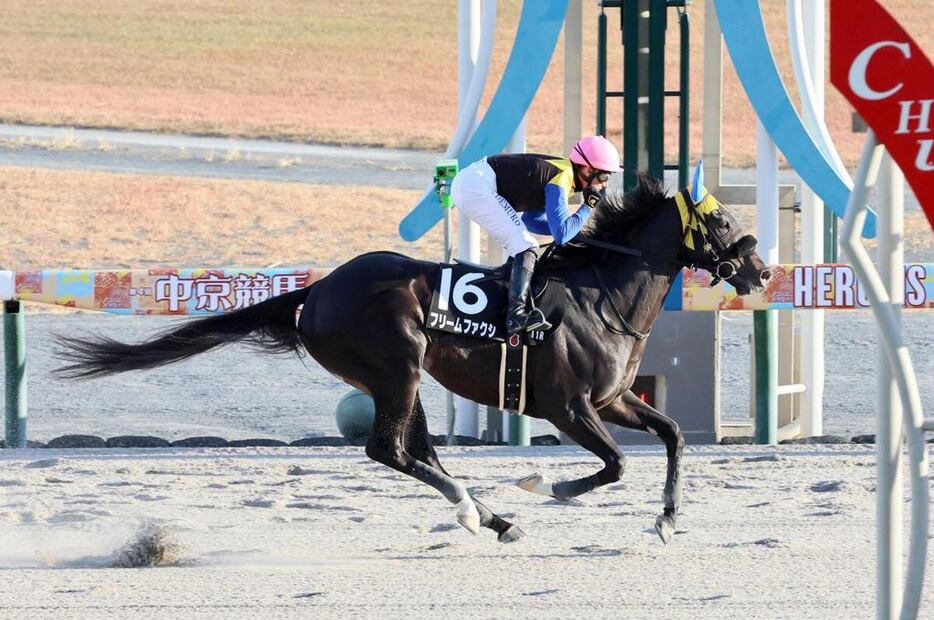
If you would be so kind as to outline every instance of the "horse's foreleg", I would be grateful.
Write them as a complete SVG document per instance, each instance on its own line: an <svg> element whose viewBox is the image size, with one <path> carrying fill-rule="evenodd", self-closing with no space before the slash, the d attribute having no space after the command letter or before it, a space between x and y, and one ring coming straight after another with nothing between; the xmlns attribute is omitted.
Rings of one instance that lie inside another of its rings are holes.
<svg viewBox="0 0 934 620"><path fill-rule="evenodd" d="M436 489L457 508L457 518L459 523L474 534L479 533L480 521L478 510L463 484L444 473L415 458L405 450L404 434L413 410L419 375L417 368L406 377L397 377L398 373L386 372L379 382L366 384L373 397L376 411L374 423L366 448L366 453L370 458L417 479Z"/></svg>
<svg viewBox="0 0 934 620"><path fill-rule="evenodd" d="M565 433L580 445L600 458L606 466L598 472L582 478L551 483L542 476L537 474L522 479L516 484L525 490L565 501L590 491L597 487L618 481L624 472L625 458L614 440L603 425L592 405L586 398L582 397L572 402L570 411L562 411L551 414L546 413L546 417L561 431Z"/></svg>
<svg viewBox="0 0 934 620"><path fill-rule="evenodd" d="M424 411L418 394L416 393L414 409L405 434L405 450L418 460L432 467L445 475L450 476L441 464L432 444ZM499 542L512 542L524 537L523 531L494 513L468 491L470 496L479 512L481 526L491 529L497 533Z"/></svg>
<svg viewBox="0 0 934 620"><path fill-rule="evenodd" d="M656 518L655 527L664 543L669 542L674 532L682 495L681 464L684 439L679 427L675 421L648 405L628 390L609 405L599 410L598 414L605 421L624 427L649 432L658 436L666 444L667 458L667 474L663 496L664 512Z"/></svg>

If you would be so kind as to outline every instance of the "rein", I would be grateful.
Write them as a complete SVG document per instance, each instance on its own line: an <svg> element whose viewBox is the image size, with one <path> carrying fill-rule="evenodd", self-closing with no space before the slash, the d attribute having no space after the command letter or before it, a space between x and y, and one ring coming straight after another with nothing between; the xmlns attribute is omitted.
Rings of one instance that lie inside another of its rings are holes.
<svg viewBox="0 0 934 620"><path fill-rule="evenodd" d="M596 263L592 263L591 267L595 275L600 288L604 293L612 311L622 328L615 327L604 320L608 330L612 333L619 335L632 337L638 341L646 340L652 331L642 332L635 329L624 317L616 305L613 296L602 275ZM673 261L667 257L656 256L644 253L640 250L605 241L590 238L578 235L571 243L579 243L583 245L595 247L634 257L656 258L668 262L674 262L680 264L688 264L679 258ZM546 249L542 257L542 263L555 251L557 244L551 243Z"/></svg>
<svg viewBox="0 0 934 620"><path fill-rule="evenodd" d="M581 236L577 236L572 242L578 242L585 245L601 248L627 255L639 257L643 256L643 253L639 250L616 244Z"/></svg>
<svg viewBox="0 0 934 620"><path fill-rule="evenodd" d="M679 264L683 266L689 266L691 263L680 256L675 259L658 255L645 253L640 250L617 244L578 235L569 243L578 243L582 245L595 247L630 256L642 258L649 258L670 263ZM550 244L549 249L551 250L554 244ZM545 257L551 252L546 252Z"/></svg>
<svg viewBox="0 0 934 620"><path fill-rule="evenodd" d="M613 326L605 322L608 329L614 334L633 337L638 341L645 340L650 335L651 330L643 333L637 330L624 318L614 302L612 294L610 290L606 285L602 275L596 264L592 264L592 269L596 277L601 289L605 294L611 308L617 319L623 327L621 329Z"/></svg>
<svg viewBox="0 0 934 620"><path fill-rule="evenodd" d="M613 327L604 318L604 322L611 333L624 336L631 336L638 341L645 340L650 335L651 329L647 332L639 332L624 318L616 305L611 292L598 268L596 263L591 263L591 267L596 277L599 287L604 293L615 316L622 328ZM573 241L628 255L639 257L645 256L641 251L611 243L577 236ZM558 247L556 243L550 243L539 261L543 262L551 256Z"/></svg>

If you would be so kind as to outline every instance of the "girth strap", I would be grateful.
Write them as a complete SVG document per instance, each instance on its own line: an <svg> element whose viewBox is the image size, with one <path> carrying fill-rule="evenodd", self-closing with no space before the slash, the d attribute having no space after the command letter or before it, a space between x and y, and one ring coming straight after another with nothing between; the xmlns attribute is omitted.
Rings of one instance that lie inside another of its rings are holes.
<svg viewBox="0 0 934 620"><path fill-rule="evenodd" d="M507 338L505 342L501 344L502 349L499 382L499 409L523 413L525 406L525 375L527 356L527 347L523 342L523 338L515 334Z"/></svg>

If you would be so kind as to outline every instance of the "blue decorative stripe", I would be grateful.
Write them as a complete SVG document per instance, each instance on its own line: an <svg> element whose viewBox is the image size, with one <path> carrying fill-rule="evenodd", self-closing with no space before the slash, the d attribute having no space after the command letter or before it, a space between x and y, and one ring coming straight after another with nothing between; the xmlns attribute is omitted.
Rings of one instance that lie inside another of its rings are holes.
<svg viewBox="0 0 934 620"><path fill-rule="evenodd" d="M499 153L503 150L523 119L540 85L552 57L567 12L567 0L525 0L514 44L505 70L498 88L482 121L458 158L461 169L483 157ZM428 191L400 224L399 233L407 241L417 240L432 228L444 215L435 191Z"/></svg>
<svg viewBox="0 0 934 620"><path fill-rule="evenodd" d="M663 306L663 310L670 311L679 311L683 309L683 269L676 277L668 293Z"/></svg>
<svg viewBox="0 0 934 620"><path fill-rule="evenodd" d="M843 218L851 191L848 183L838 175L813 140L796 112L776 66L765 30L759 2L752 0L715 0L719 21L734 66L748 96L760 120L775 143L798 174L835 214ZM869 212L862 235L869 238L876 237L876 214Z"/></svg>

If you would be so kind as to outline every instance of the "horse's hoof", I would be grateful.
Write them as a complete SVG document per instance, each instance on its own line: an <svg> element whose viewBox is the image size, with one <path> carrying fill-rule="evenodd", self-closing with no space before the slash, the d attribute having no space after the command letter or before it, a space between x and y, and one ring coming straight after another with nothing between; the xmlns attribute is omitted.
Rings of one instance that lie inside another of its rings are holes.
<svg viewBox="0 0 934 620"><path fill-rule="evenodd" d="M479 534L480 528L480 517L476 507L473 501L468 498L457 504L457 519L460 524L474 535Z"/></svg>
<svg viewBox="0 0 934 620"><path fill-rule="evenodd" d="M672 538L675 532L675 521L673 517L664 514L657 516L655 523L655 529L664 544L668 544Z"/></svg>
<svg viewBox="0 0 934 620"><path fill-rule="evenodd" d="M526 491L548 497L554 497L552 487L552 483L547 481L544 476L537 474L533 474L518 481L516 485Z"/></svg>
<svg viewBox="0 0 934 620"><path fill-rule="evenodd" d="M523 478L516 482L516 486L533 493L535 488L543 482L543 477L538 474L533 474L524 478Z"/></svg>
<svg viewBox="0 0 934 620"><path fill-rule="evenodd" d="M506 530L498 535L498 541L504 543L509 543L517 541L525 536L525 534L521 529L514 525L512 525Z"/></svg>

